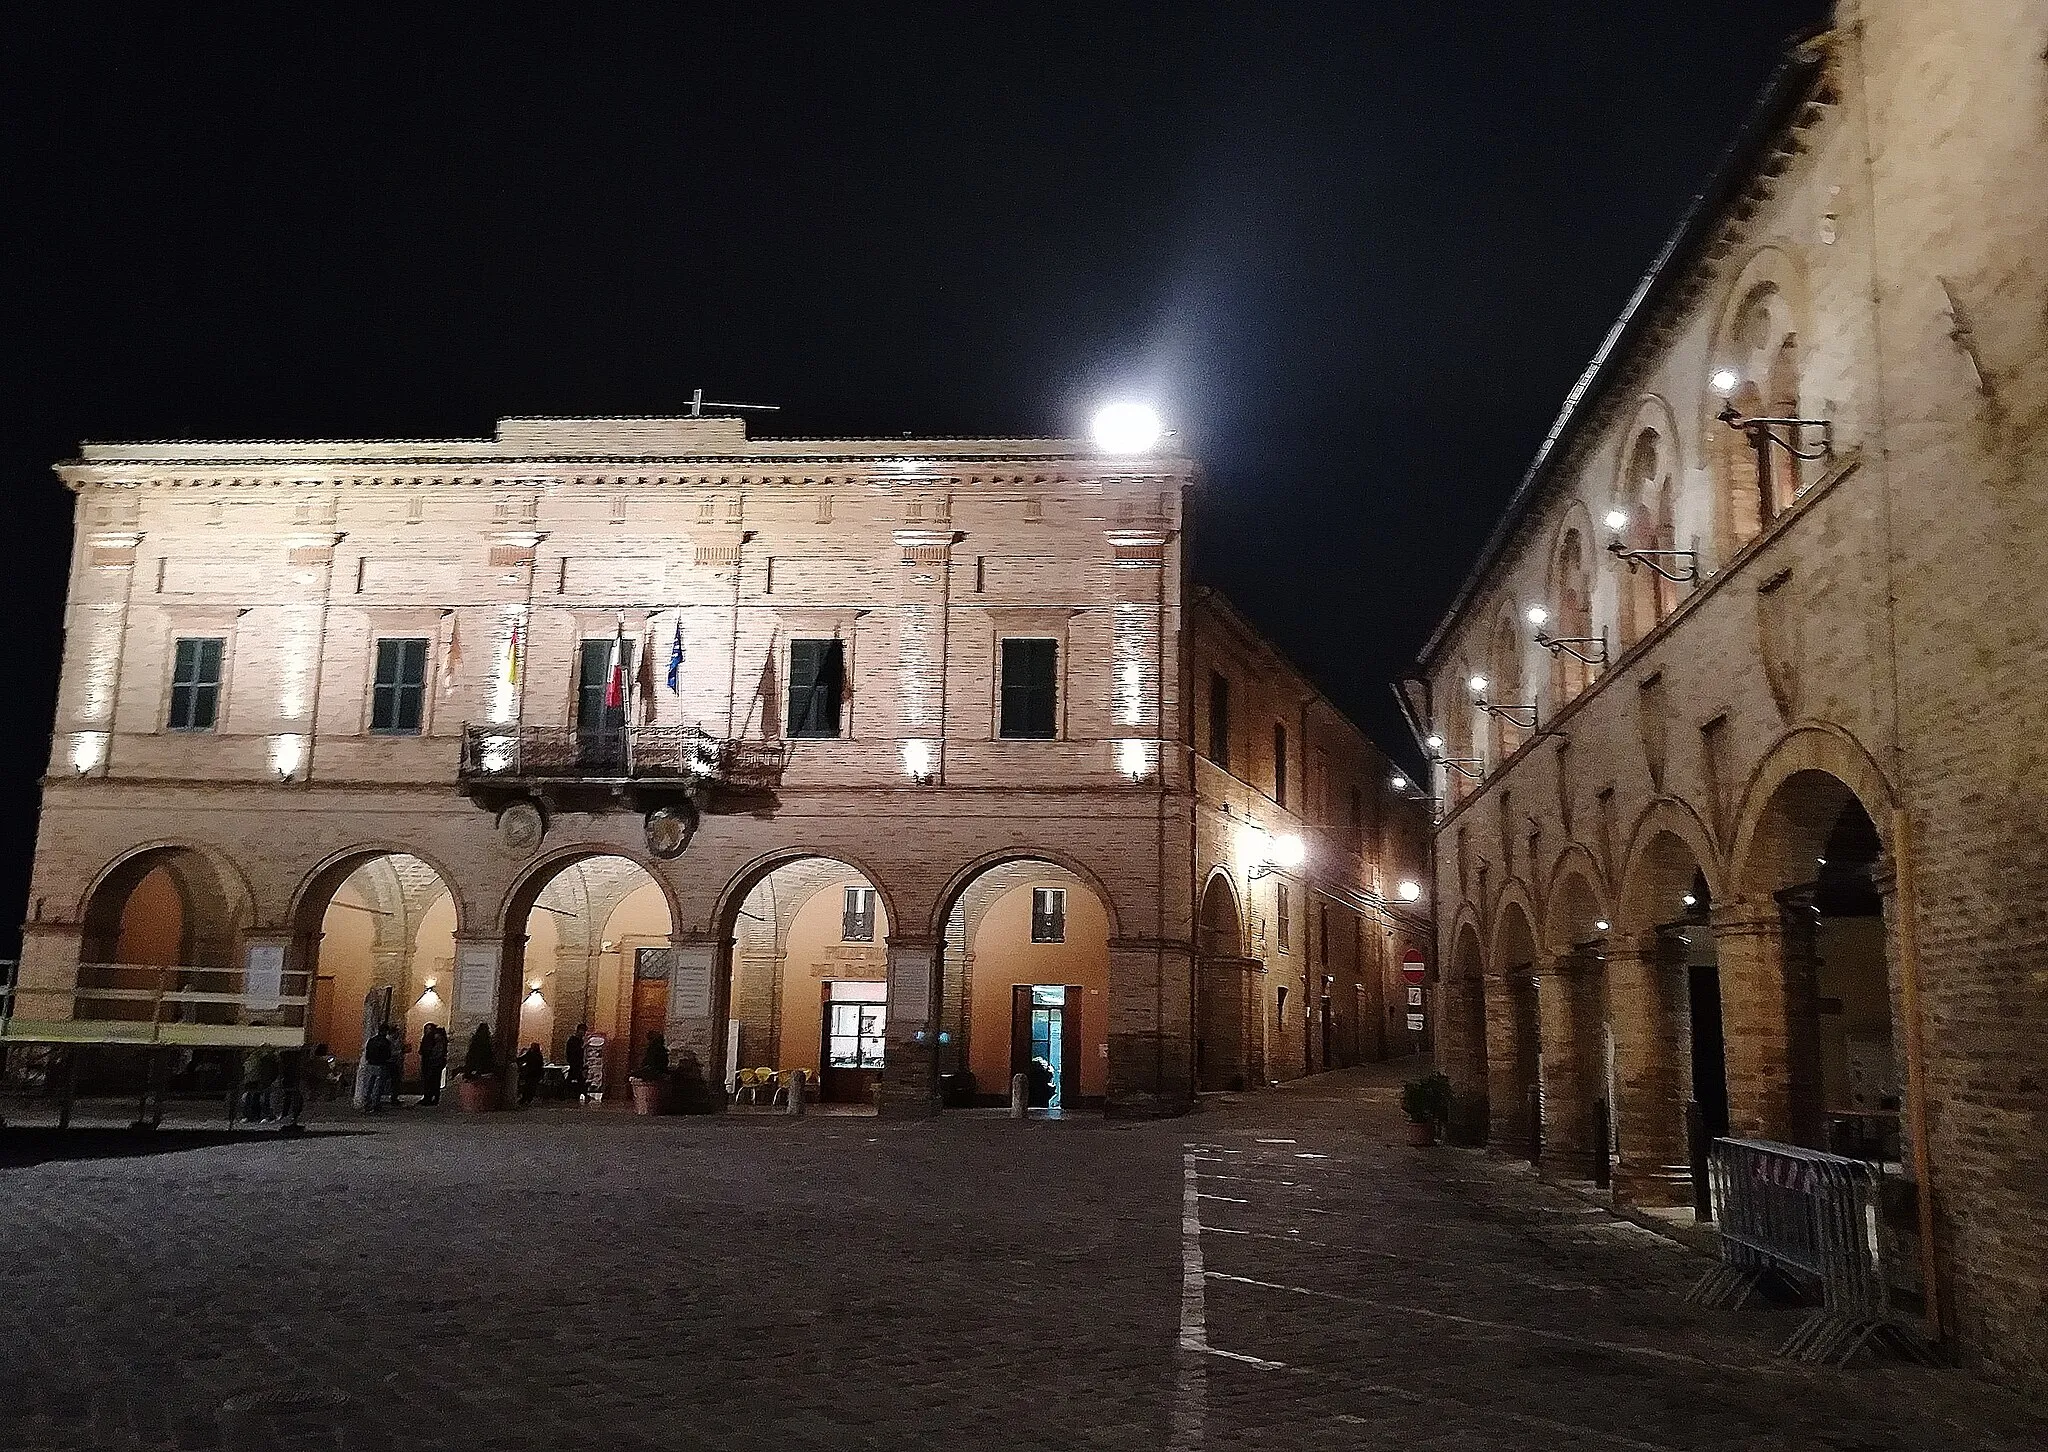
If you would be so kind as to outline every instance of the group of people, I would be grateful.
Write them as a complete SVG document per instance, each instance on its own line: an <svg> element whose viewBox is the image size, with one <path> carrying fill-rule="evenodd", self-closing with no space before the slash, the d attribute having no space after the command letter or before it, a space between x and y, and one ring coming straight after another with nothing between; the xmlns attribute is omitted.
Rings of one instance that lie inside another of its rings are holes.
<svg viewBox="0 0 2048 1452"><path fill-rule="evenodd" d="M363 1048L362 1107L366 1112L379 1113L387 1106L398 1107L407 1046L400 1026L387 1023L369 1037ZM442 1026L431 1022L424 1027L418 1051L422 1106L438 1104L448 1056L448 1034Z"/></svg>

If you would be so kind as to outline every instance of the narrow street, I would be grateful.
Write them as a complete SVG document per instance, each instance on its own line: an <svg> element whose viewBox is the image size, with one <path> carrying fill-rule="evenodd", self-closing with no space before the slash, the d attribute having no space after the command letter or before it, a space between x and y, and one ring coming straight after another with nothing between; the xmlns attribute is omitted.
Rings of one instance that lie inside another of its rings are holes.
<svg viewBox="0 0 2048 1452"><path fill-rule="evenodd" d="M1325 1076L1170 1123L1028 1122L962 1114L929 1126L847 1118L654 1120L560 1109L478 1120L412 1109L378 1122L331 1117L319 1133L123 1158L33 1160L17 1136L0 1176L14 1210L0 1273L0 1445L9 1449L302 1448L956 1448L2040 1448L2048 1425L1966 1373L1883 1367L1811 1372L1772 1358L1796 1311L1705 1312L1682 1303L1702 1259L1477 1153L1401 1146L1396 1068Z"/></svg>

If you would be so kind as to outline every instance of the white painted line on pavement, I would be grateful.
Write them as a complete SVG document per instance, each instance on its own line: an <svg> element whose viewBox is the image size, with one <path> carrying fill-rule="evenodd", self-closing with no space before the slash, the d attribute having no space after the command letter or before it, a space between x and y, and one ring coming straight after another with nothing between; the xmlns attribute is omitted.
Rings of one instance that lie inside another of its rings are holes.
<svg viewBox="0 0 2048 1452"><path fill-rule="evenodd" d="M1182 1234L1183 1283L1181 1293L1177 1366L1168 1452L1197 1452L1203 1442L1207 1394L1206 1335L1206 1284L1200 1240L1201 1230L1198 1177L1191 1154L1184 1156Z"/></svg>
<svg viewBox="0 0 2048 1452"><path fill-rule="evenodd" d="M1388 1311L1524 1337L1568 1343L1615 1353L1745 1374L1764 1372L1782 1374L1782 1369L1766 1365L1719 1362L1681 1352L1577 1336L1570 1333L1512 1323L1505 1323L1420 1307L1211 1271L1206 1273L1207 1278L1280 1291L1323 1300Z"/></svg>
<svg viewBox="0 0 2048 1452"><path fill-rule="evenodd" d="M1206 1354L1268 1370L1284 1370L1289 1369L1286 1363L1269 1360L1241 1353L1233 1352L1210 1346L1201 1348Z"/></svg>
<svg viewBox="0 0 2048 1452"><path fill-rule="evenodd" d="M1220 1195L1204 1192L1197 1192L1197 1198L1235 1204L1250 1204L1249 1200L1241 1198Z"/></svg>

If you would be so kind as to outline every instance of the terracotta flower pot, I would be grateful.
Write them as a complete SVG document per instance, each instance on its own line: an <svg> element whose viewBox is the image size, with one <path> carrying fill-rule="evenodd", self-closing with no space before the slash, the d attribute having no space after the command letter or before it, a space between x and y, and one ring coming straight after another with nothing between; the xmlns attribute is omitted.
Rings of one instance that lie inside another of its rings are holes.
<svg viewBox="0 0 2048 1452"><path fill-rule="evenodd" d="M666 1080L648 1080L635 1077L629 1079L634 1111L638 1115L655 1115L666 1112L668 1086Z"/></svg>
<svg viewBox="0 0 2048 1452"><path fill-rule="evenodd" d="M497 1080L493 1077L473 1078L460 1078L457 1082L457 1092L459 1105L464 1112L478 1113L492 1111L498 1107L499 1100Z"/></svg>
<svg viewBox="0 0 2048 1452"><path fill-rule="evenodd" d="M1433 1122L1410 1120L1407 1124L1406 1143L1413 1147L1430 1147L1436 1143L1436 1128Z"/></svg>

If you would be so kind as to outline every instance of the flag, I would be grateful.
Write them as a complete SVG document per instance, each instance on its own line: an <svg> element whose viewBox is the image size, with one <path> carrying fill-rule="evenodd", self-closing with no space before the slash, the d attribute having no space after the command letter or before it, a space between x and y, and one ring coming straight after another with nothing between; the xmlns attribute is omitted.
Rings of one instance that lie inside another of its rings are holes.
<svg viewBox="0 0 2048 1452"><path fill-rule="evenodd" d="M617 626L610 661L604 704L607 710L625 708L625 672L624 659L626 646L623 635L622 619Z"/></svg>
<svg viewBox="0 0 2048 1452"><path fill-rule="evenodd" d="M674 636L667 669L667 685L672 693L679 693L679 683L681 670L685 657L685 652L679 614L675 623Z"/></svg>
<svg viewBox="0 0 2048 1452"><path fill-rule="evenodd" d="M650 628L643 634L633 681L633 686L643 718L650 720L655 700L652 652L652 632Z"/></svg>
<svg viewBox="0 0 2048 1452"><path fill-rule="evenodd" d="M522 641L521 624L516 618L513 622L507 651L504 678L509 685L518 686L521 678L523 648Z"/></svg>
<svg viewBox="0 0 2048 1452"><path fill-rule="evenodd" d="M454 688L461 661L461 647L459 639L459 618L451 614L448 640L444 651L441 674L441 689L444 694L451 692Z"/></svg>

